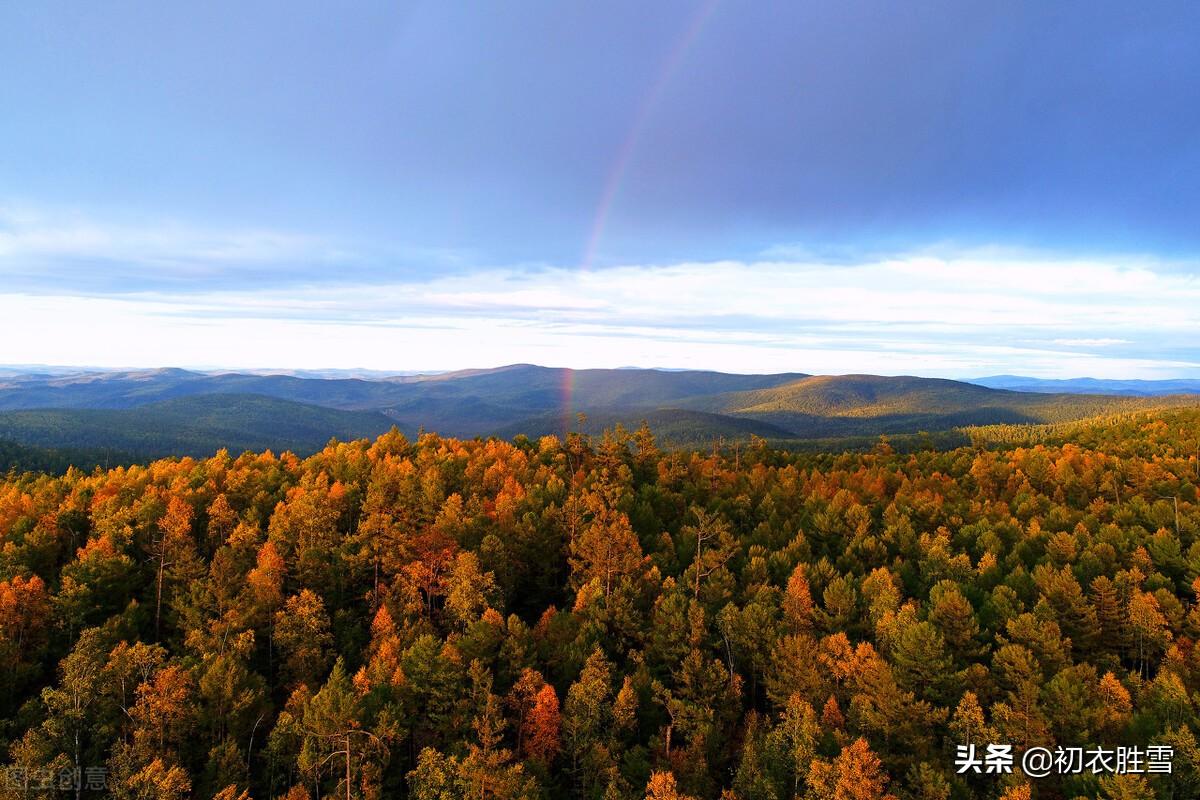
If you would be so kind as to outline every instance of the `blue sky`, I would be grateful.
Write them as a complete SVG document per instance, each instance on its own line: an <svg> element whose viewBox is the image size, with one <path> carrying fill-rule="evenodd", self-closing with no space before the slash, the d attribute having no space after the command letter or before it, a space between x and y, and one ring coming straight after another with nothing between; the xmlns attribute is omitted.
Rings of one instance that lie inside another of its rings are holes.
<svg viewBox="0 0 1200 800"><path fill-rule="evenodd" d="M446 369L528 361L554 365L700 367L737 371L878 372L966 377L1005 372L1049 376L1156 377L1200 375L1200 135L1200 7L1189 3L795 3L633 2L392 3L8 3L0 13L0 363Z"/></svg>

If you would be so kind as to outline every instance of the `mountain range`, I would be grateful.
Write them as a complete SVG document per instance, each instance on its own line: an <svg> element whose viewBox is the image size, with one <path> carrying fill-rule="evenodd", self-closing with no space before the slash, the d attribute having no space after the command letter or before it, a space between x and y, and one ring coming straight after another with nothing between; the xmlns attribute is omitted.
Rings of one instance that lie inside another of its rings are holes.
<svg viewBox="0 0 1200 800"><path fill-rule="evenodd" d="M422 429L457 437L539 435L577 430L593 433L621 424L632 429L645 420L665 444L687 445L757 436L778 441L939 431L977 424L1058 422L1160 405L1200 405L1200 394L1166 394L1143 382L1104 383L1067 381L1054 393L1052 382L1003 375L971 383L933 378L789 373L748 375L701 371L637 369L572 370L523 364L490 369L416 375L385 375L356 370L351 378L338 371L299 374L186 371L182 369L123 371L0 370L0 438L25 447L112 453L115 460L173 455L207 455L220 448L314 452L332 437L344 439L378 435L394 425L410 436ZM1182 381L1171 390L1200 392L1200 385ZM1021 390L985 383L1019 384Z"/></svg>
<svg viewBox="0 0 1200 800"><path fill-rule="evenodd" d="M999 375L975 379L972 383L989 387L1017 391L1051 393L1083 393L1132 396L1155 396L1177 394L1200 394L1200 379L1134 380L1082 378L1062 379L1046 379L1009 375Z"/></svg>

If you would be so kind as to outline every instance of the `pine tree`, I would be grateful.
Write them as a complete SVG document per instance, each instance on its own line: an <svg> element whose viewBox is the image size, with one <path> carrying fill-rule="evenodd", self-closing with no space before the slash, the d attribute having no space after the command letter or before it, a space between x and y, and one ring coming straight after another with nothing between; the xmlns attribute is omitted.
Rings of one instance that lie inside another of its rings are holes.
<svg viewBox="0 0 1200 800"><path fill-rule="evenodd" d="M946 701L948 689L954 677L953 663L946 651L943 637L931 623L922 621L908 626L901 630L893 646L892 659L895 665L896 677L902 687L935 704L942 704Z"/></svg>
<svg viewBox="0 0 1200 800"><path fill-rule="evenodd" d="M799 633L810 632L813 625L814 605L809 585L804 572L804 565L797 565L788 580L786 591L782 603L785 623L792 633Z"/></svg>
<svg viewBox="0 0 1200 800"><path fill-rule="evenodd" d="M820 730L813 707L798 693L791 696L779 717L779 722L766 736L766 748L786 779L786 797L798 797L807 778L811 764L815 756Z"/></svg>
<svg viewBox="0 0 1200 800"><path fill-rule="evenodd" d="M935 586L930 593L930 602L929 621L942 635L951 651L961 663L978 657L981 652L977 639L979 635L979 627L973 608L954 582L944 581Z"/></svg>
<svg viewBox="0 0 1200 800"><path fill-rule="evenodd" d="M614 499L611 492L606 494L589 494L584 501L593 519L570 542L570 562L577 586L581 586L592 580L598 580L606 599L611 596L613 589L621 578L635 574L641 565L643 556L639 541L630 524L628 517L614 506Z"/></svg>
<svg viewBox="0 0 1200 800"><path fill-rule="evenodd" d="M532 708L523 725L523 737L526 753L532 758L548 765L556 756L560 747L560 732L561 722L557 695L551 685L545 684L538 693Z"/></svg>
<svg viewBox="0 0 1200 800"><path fill-rule="evenodd" d="M276 613L274 624L274 640L284 659L282 667L284 673L291 682L315 684L323 678L331 660L330 652L333 642L330 623L323 601L316 593L304 588L300 593L289 598L282 609Z"/></svg>
<svg viewBox="0 0 1200 800"><path fill-rule="evenodd" d="M653 772L646 788L645 800L697 800L697 798L681 793L678 788L675 777L671 772Z"/></svg>
<svg viewBox="0 0 1200 800"><path fill-rule="evenodd" d="M809 771L806 800L896 800L895 796L885 791L890 779L882 769L879 759L870 749L865 739L859 738L842 750L832 763L821 759L814 759Z"/></svg>

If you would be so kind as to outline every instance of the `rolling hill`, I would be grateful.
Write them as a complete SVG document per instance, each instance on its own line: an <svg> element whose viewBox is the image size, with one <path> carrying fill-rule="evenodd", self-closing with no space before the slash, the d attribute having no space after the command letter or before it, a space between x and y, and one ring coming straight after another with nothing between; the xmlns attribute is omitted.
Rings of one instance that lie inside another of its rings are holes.
<svg viewBox="0 0 1200 800"><path fill-rule="evenodd" d="M64 449L99 448L147 457L174 454L202 455L220 448L316 451L330 438L373 436L394 425L410 435L422 429L454 437L540 435L578 429L577 412L588 415L582 429L593 434L620 423L630 429L646 420L666 445L687 446L757 436L778 441L942 431L973 425L1053 423L1161 406L1200 405L1198 395L1141 396L1014 391L943 379L862 375L816 376L802 374L740 375L713 372L629 369L576 370L515 365L507 367L426 375L331 377L246 373L206 373L175 369L115 372L0 373L0 437L21 445Z"/></svg>
<svg viewBox="0 0 1200 800"><path fill-rule="evenodd" d="M845 375L841 376L810 376L776 387L691 400L686 406L770 423L788 430L797 438L942 430L968 425L1040 423L1063 421L1145 408L1151 405L1189 405L1200 402L1200 396L1175 396L1148 398L1068 394L1029 393L992 389L958 381L902 376Z"/></svg>
<svg viewBox="0 0 1200 800"><path fill-rule="evenodd" d="M714 372L617 369L613 370L575 370L524 365L514 365L495 369L412 376L394 376L377 379L296 377L291 375L235 373L200 373L175 368L127 372L96 372L61 375L32 374L0 377L0 409L61 408L128 408L177 397L216 394L254 394L348 410L413 409L422 414L430 412L429 402L483 401L507 414L521 415L558 408L568 393L591 407L659 407L699 395L774 387L805 376L800 374L740 375Z"/></svg>
<svg viewBox="0 0 1200 800"><path fill-rule="evenodd" d="M1084 378L1062 379L1046 379L1009 375L999 375L976 379L970 382L983 386L1025 392L1070 393L1139 396L1153 396L1200 393L1200 379L1140 380L1123 380Z"/></svg>
<svg viewBox="0 0 1200 800"><path fill-rule="evenodd" d="M223 448L233 451L272 449L309 453L319 450L330 438L353 439L378 436L394 425L393 419L377 412L344 411L254 395L210 395L163 401L128 409L44 409L0 412L0 438L39 448L65 449L112 450L116 460L123 460L123 454L151 457L178 455L204 456Z"/></svg>
<svg viewBox="0 0 1200 800"><path fill-rule="evenodd" d="M587 414L582 424L572 418L565 418L560 414L547 414L525 419L495 430L494 435L504 438L510 438L522 434L532 438L550 434L560 434L567 428L595 436L621 425L631 431L646 422L658 439L671 446L700 446L708 444L714 439L747 440L751 435L766 439L784 439L795 438L793 432L770 423L745 417L717 414L685 409L614 409Z"/></svg>

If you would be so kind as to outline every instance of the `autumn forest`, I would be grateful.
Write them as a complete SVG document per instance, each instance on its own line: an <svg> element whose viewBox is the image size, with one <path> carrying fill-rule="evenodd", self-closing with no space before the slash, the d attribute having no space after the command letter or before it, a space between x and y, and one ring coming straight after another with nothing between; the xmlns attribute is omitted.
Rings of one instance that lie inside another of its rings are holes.
<svg viewBox="0 0 1200 800"><path fill-rule="evenodd" d="M387 435L330 445L309 457L248 452L56 474L11 471L0 485L0 733L6 773L2 796L317 800L323 798L674 800L994 800L1196 798L1200 792L1200 409L1131 412L1063 426L994 426L972 429L970 446L888 442L843 453L785 452L761 440L694 451L663 448L648 429L507 440ZM957 771L956 747L1000 742L1031 746L1166 745L1174 749L1171 773L1028 776Z"/></svg>

